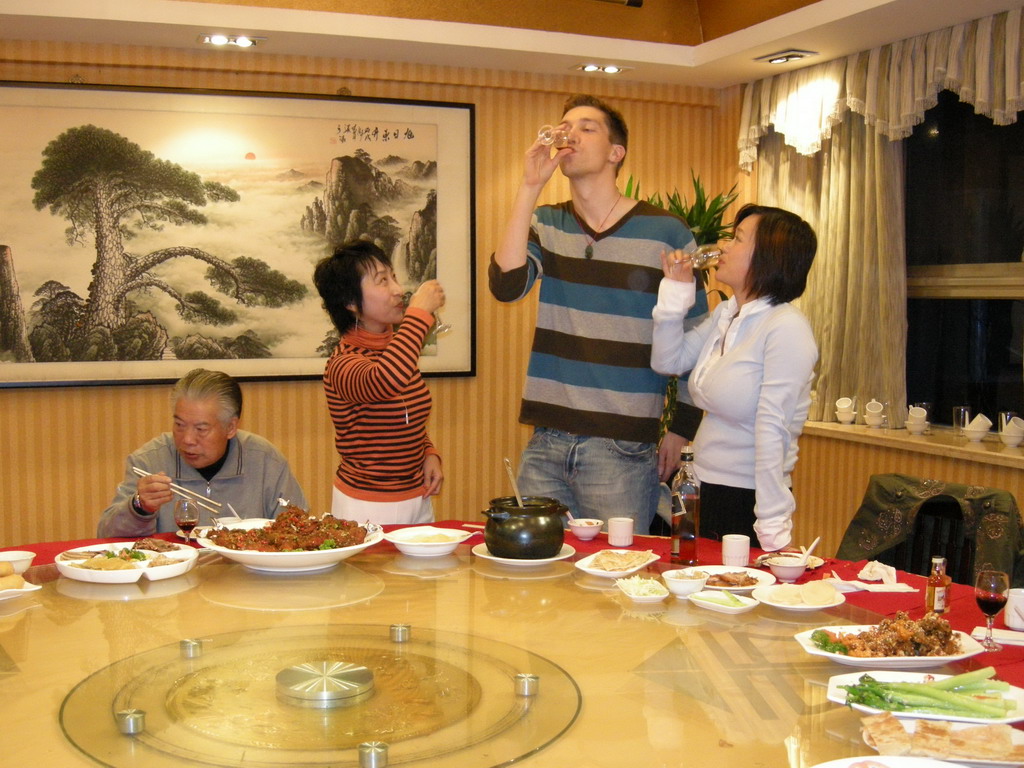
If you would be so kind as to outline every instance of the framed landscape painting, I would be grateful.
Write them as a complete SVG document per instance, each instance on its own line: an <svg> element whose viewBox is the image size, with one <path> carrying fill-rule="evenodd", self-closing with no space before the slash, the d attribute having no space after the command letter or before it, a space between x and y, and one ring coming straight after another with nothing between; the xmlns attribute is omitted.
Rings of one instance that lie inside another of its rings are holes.
<svg viewBox="0 0 1024 768"><path fill-rule="evenodd" d="M144 90L0 83L0 165L4 170L0 194L0 386L41 386L172 381L196 366L222 370L241 379L318 378L337 338L312 281L313 265L340 244L356 238L372 240L390 254L399 280L409 292L433 277L445 287L444 321L452 330L427 337L420 364L426 375L474 375L475 369L474 228L474 109L467 104L199 91Z"/></svg>

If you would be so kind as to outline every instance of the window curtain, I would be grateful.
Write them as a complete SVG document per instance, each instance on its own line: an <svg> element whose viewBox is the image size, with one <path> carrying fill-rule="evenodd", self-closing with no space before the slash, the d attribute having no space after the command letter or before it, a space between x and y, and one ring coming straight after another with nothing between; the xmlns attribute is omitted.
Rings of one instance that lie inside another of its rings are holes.
<svg viewBox="0 0 1024 768"><path fill-rule="evenodd" d="M948 89L999 125L1011 124L1024 106L1022 8L1013 10L749 84L745 89L739 141L741 169L758 171L758 202L789 208L809 220L819 236L819 249L801 305L814 329L820 348L819 370L809 419L835 421L833 402L840 396L857 396L861 405L872 397L889 403L890 425L902 426L905 412L906 307L902 140L935 104L939 90Z"/></svg>

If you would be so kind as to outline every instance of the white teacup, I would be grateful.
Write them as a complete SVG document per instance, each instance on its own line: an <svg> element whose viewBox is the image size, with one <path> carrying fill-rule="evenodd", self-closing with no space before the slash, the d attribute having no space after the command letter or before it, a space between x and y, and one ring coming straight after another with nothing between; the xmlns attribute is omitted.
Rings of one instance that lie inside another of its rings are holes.
<svg viewBox="0 0 1024 768"><path fill-rule="evenodd" d="M835 403L837 411L846 412L853 410L853 402L852 398L846 397L841 397Z"/></svg>
<svg viewBox="0 0 1024 768"><path fill-rule="evenodd" d="M1024 435L1024 419L1017 417L1013 417L1007 422L1002 431L1013 435Z"/></svg>
<svg viewBox="0 0 1024 768"><path fill-rule="evenodd" d="M983 430L987 431L991 429L992 425L992 421L988 417L983 414L979 414L967 425L966 429L977 430Z"/></svg>
<svg viewBox="0 0 1024 768"><path fill-rule="evenodd" d="M924 422L927 418L927 411L923 407L913 406L908 409L907 422Z"/></svg>
<svg viewBox="0 0 1024 768"><path fill-rule="evenodd" d="M922 435L928 428L929 422L925 421L915 422L908 421L904 423L906 428L912 435Z"/></svg>
<svg viewBox="0 0 1024 768"><path fill-rule="evenodd" d="M854 422L856 415L853 411L842 411L836 410L836 416L839 422L843 424L850 424Z"/></svg>
<svg viewBox="0 0 1024 768"><path fill-rule="evenodd" d="M873 414L882 414L884 407L883 403L873 399L865 405L865 412Z"/></svg>

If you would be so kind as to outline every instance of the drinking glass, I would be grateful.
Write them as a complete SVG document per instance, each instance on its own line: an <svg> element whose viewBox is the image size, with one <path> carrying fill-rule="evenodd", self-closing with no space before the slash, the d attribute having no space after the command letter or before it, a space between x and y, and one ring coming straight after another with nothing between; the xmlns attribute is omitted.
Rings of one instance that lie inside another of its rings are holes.
<svg viewBox="0 0 1024 768"><path fill-rule="evenodd" d="M720 257L722 252L717 243L712 243L699 246L695 251L690 254L691 265L694 269L701 270L707 270L717 266Z"/></svg>
<svg viewBox="0 0 1024 768"><path fill-rule="evenodd" d="M438 336L445 334L452 330L453 326L449 323L444 322L438 312L434 312L433 314L435 321L434 334Z"/></svg>
<svg viewBox="0 0 1024 768"><path fill-rule="evenodd" d="M981 644L986 651L997 651L1002 649L1001 645L992 638L993 621L995 616L1006 605L1009 588L1009 578L1006 572L991 570L980 570L977 575L975 585L975 597L979 608L986 617L986 635Z"/></svg>
<svg viewBox="0 0 1024 768"><path fill-rule="evenodd" d="M957 406L953 408L953 427L957 436L964 436L964 430L971 420L971 410L969 406Z"/></svg>
<svg viewBox="0 0 1024 768"><path fill-rule="evenodd" d="M174 510L174 522L185 536L186 542L190 541L192 531L197 525L199 521L200 507L196 501L189 499L182 498L175 501Z"/></svg>
<svg viewBox="0 0 1024 768"><path fill-rule="evenodd" d="M926 412L925 421L928 426L925 427L924 434L931 434L930 425L932 418L933 403L929 402L918 402L913 404L914 406L923 408Z"/></svg>
<svg viewBox="0 0 1024 768"><path fill-rule="evenodd" d="M567 147L569 143L569 131L563 126L558 126L544 125L538 132L538 139L541 144L559 149Z"/></svg>

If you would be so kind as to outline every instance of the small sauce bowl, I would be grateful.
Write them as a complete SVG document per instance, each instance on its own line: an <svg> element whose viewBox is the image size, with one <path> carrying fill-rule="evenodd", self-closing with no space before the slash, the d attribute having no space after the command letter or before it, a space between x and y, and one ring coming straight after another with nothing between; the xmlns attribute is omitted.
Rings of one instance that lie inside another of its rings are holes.
<svg viewBox="0 0 1024 768"><path fill-rule="evenodd" d="M697 568L685 568L664 571L661 575L670 592L675 595L681 597L703 590L709 574Z"/></svg>
<svg viewBox="0 0 1024 768"><path fill-rule="evenodd" d="M572 532L579 540L586 541L596 538L603 526L604 521L599 519L579 518L575 518L569 522L569 527Z"/></svg>
<svg viewBox="0 0 1024 768"><path fill-rule="evenodd" d="M766 561L771 571L780 582L789 583L796 581L803 574L807 567L807 564L802 555L779 555L781 556L769 557Z"/></svg>

